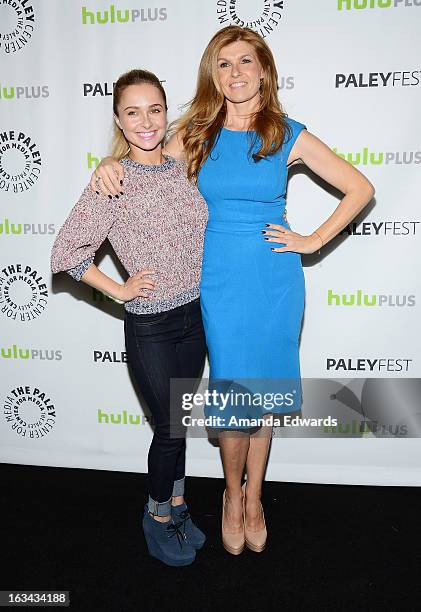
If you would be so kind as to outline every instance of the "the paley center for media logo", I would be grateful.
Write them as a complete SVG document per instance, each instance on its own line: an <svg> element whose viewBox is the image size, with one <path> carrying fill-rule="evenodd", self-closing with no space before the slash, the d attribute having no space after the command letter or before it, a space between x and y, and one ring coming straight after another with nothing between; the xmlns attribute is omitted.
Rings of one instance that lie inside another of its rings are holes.
<svg viewBox="0 0 421 612"><path fill-rule="evenodd" d="M35 26L35 15L31 0L2 0L0 3L0 52L8 54L17 52L24 48L31 39Z"/></svg>
<svg viewBox="0 0 421 612"><path fill-rule="evenodd" d="M50 433L56 422L56 410L54 402L49 394L43 389L30 385L18 386L10 390L3 399L3 415L6 422L16 434L24 438L33 439L38 439L43 437Z"/></svg>
<svg viewBox="0 0 421 612"><path fill-rule="evenodd" d="M232 25L250 28L257 32L264 38L270 35L280 24L284 13L284 1L274 0L262 0L258 2L255 0L216 0L216 17L221 27Z"/></svg>
<svg viewBox="0 0 421 612"><path fill-rule="evenodd" d="M42 163L41 154L36 143L30 135L20 131L9 130L5 131L0 131L0 190L11 193L17 194L29 190L40 177Z"/></svg>
<svg viewBox="0 0 421 612"><path fill-rule="evenodd" d="M26 265L21 263L15 263L0 267L0 314L10 320L16 320L22 322L32 321L41 315L47 307L48 299L48 292L47 285L43 277L36 268L30 265Z"/></svg>

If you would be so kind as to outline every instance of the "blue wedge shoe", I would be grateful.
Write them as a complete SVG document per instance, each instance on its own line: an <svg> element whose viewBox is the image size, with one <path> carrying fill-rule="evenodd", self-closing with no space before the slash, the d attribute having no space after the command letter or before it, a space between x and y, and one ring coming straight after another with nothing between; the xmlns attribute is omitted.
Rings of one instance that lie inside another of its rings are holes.
<svg viewBox="0 0 421 612"><path fill-rule="evenodd" d="M171 514L175 523L181 523L180 527L183 534L185 534L186 542L197 550L202 548L206 540L205 534L194 524L192 520L186 504L184 503L177 506L171 506Z"/></svg>
<svg viewBox="0 0 421 612"><path fill-rule="evenodd" d="M194 547L188 544L181 521L176 522L173 517L169 521L164 523L157 521L149 514L147 505L145 505L142 525L148 549L150 555L170 566L183 566L190 565L195 560L196 554Z"/></svg>

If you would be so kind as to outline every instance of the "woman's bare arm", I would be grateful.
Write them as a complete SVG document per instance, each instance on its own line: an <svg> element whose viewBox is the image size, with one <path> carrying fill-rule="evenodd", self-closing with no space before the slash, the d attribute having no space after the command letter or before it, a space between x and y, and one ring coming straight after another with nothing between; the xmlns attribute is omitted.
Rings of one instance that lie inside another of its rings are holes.
<svg viewBox="0 0 421 612"><path fill-rule="evenodd" d="M185 156L183 144L182 139L182 133L178 132L173 134L165 146L163 152L179 160L185 160Z"/></svg>
<svg viewBox="0 0 421 612"><path fill-rule="evenodd" d="M335 154L327 145L314 135L306 130L302 130L292 148L289 157L291 162L299 159L314 172L323 179L335 187L345 195L333 213L309 236L304 236L278 225L271 224L264 234L270 242L284 243L286 247L274 248L275 252L292 251L302 253L312 253L328 242L342 230L368 203L376 192L370 181L358 170L352 165Z"/></svg>
<svg viewBox="0 0 421 612"><path fill-rule="evenodd" d="M81 277L81 280L90 286L95 288L117 300L126 301L139 297L149 298L151 294L155 289L155 281L148 276L155 273L149 269L144 269L133 275L124 283L118 283L98 269L96 265L92 264Z"/></svg>
<svg viewBox="0 0 421 612"><path fill-rule="evenodd" d="M375 189L367 177L351 164L334 153L327 145L314 135L304 129L297 139L292 150L292 159L299 157L314 172L345 195L331 216L316 230L323 240L324 245L328 242L342 230L368 203L375 193Z"/></svg>

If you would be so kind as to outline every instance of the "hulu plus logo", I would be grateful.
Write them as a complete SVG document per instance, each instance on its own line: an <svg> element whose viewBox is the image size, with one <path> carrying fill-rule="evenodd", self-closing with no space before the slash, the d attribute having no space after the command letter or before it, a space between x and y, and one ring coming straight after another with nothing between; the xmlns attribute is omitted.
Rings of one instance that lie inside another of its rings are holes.
<svg viewBox="0 0 421 612"><path fill-rule="evenodd" d="M345 294L334 293L332 289L328 289L327 296L327 306L346 306L369 307L413 307L416 303L415 295L405 295L369 294L365 293L360 289L353 293Z"/></svg>
<svg viewBox="0 0 421 612"><path fill-rule="evenodd" d="M36 223L38 224L22 223L14 223L7 218L5 218L0 223L0 235L12 236L23 235L51 235L55 234L55 228L54 224L45 224Z"/></svg>
<svg viewBox="0 0 421 612"><path fill-rule="evenodd" d="M129 9L119 9L112 3L108 10L96 11L90 10L84 6L82 8L82 25L89 25L120 24L127 23L135 23L161 21L167 20L167 8L151 8Z"/></svg>
<svg viewBox="0 0 421 612"><path fill-rule="evenodd" d="M421 164L421 151L404 151L382 152L372 152L368 147L364 147L361 151L349 152L340 152L336 147L332 149L335 154L355 166L364 165L384 165Z"/></svg>
<svg viewBox="0 0 421 612"><path fill-rule="evenodd" d="M421 6L421 0L337 0L337 10L341 11L344 10L350 10L355 9L357 10L372 9L406 8L411 7Z"/></svg>
<svg viewBox="0 0 421 612"><path fill-rule="evenodd" d="M15 100L25 99L23 100L45 98L49 97L49 89L47 85L43 86L39 85L33 86L17 86L19 87L11 86L5 86L0 84L0 100Z"/></svg>
<svg viewBox="0 0 421 612"><path fill-rule="evenodd" d="M11 346L5 347L0 347L0 359L19 360L61 361L63 357L61 350L45 349L21 348L15 344Z"/></svg>
<svg viewBox="0 0 421 612"><path fill-rule="evenodd" d="M153 418L145 415L135 414L130 414L125 410L118 412L106 412L99 409L97 411L97 420L99 424L108 425L145 425L148 423L153 424Z"/></svg>

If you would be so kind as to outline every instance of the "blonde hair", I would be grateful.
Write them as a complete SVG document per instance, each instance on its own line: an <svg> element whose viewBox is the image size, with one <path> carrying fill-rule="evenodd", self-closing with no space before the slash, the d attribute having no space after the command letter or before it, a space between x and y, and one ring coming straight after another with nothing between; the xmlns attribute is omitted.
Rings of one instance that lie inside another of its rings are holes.
<svg viewBox="0 0 421 612"><path fill-rule="evenodd" d="M150 84L156 87L160 92L164 101L165 108L167 111L167 104L165 91L161 83L156 75L149 71L141 69L134 69L120 76L114 86L113 95L113 112L118 117L118 107L122 94L126 87L136 84ZM128 155L130 150L130 146L124 135L123 131L118 126L114 121L114 129L111 150L111 156L119 161Z"/></svg>
<svg viewBox="0 0 421 612"><path fill-rule="evenodd" d="M259 136L261 140L261 146L252 156L255 162L278 151L283 144L286 130L291 131L285 119L288 115L283 111L277 95L278 85L278 76L272 52L262 37L251 29L237 26L227 26L216 33L206 47L200 63L195 97L186 105L187 111L171 125L171 131L180 133L187 161L189 179L197 182L198 173L209 155L226 117L226 101L219 84L217 73L217 60L221 49L234 42L245 41L252 46L263 69L264 75L260 89L260 106L257 112L253 115L249 129L255 131L255 135L251 142L250 153Z"/></svg>

